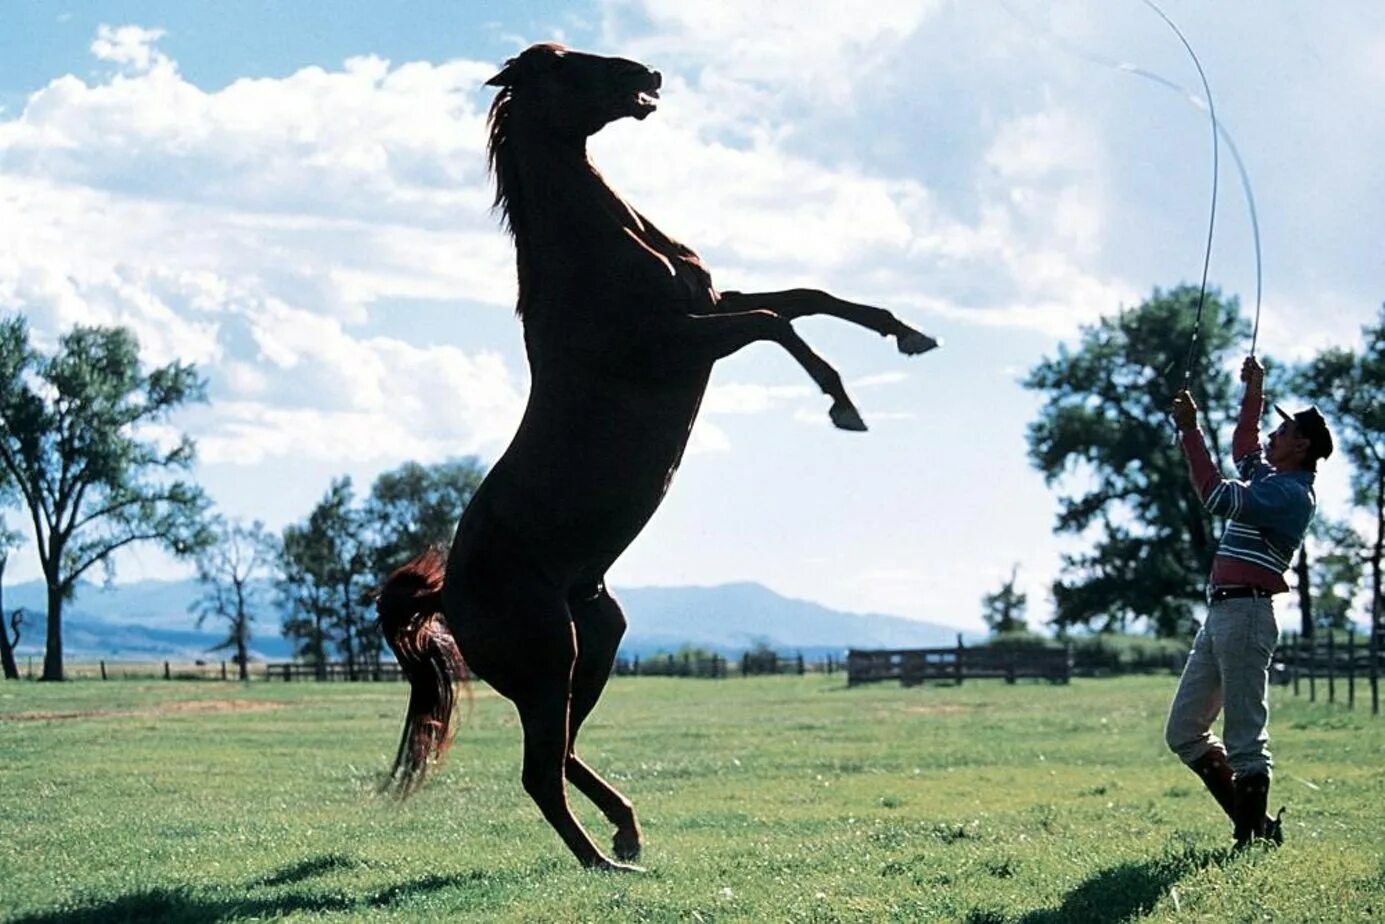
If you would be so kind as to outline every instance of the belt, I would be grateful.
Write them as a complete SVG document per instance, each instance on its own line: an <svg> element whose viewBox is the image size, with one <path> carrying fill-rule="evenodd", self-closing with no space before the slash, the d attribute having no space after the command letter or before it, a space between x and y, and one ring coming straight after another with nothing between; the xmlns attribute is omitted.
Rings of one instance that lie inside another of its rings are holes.
<svg viewBox="0 0 1385 924"><path fill-rule="evenodd" d="M1209 604L1236 598L1272 598L1272 592L1263 588L1250 586L1234 586L1232 587L1215 587L1210 589L1208 593Z"/></svg>

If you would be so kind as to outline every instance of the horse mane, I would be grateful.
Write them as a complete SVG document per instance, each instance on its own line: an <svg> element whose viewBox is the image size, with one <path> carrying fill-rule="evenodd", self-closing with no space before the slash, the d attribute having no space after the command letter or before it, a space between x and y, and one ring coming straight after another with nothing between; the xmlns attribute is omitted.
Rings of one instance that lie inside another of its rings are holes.
<svg viewBox="0 0 1385 924"><path fill-rule="evenodd" d="M523 190L518 178L518 166L510 144L509 124L512 116L514 90L506 84L500 88L489 109L487 151L489 171L495 183L495 196L491 208L500 213L502 224L515 243L517 264L518 294L515 312L523 320L527 299L530 262L526 236L525 213L522 201Z"/></svg>
<svg viewBox="0 0 1385 924"><path fill-rule="evenodd" d="M487 122L488 132L487 150L489 171L495 183L495 196L491 207L500 212L503 224L512 237L517 236L516 217L520 210L515 200L521 193L517 179L514 158L508 147L508 125L512 107L513 89L505 85L499 91L490 106Z"/></svg>

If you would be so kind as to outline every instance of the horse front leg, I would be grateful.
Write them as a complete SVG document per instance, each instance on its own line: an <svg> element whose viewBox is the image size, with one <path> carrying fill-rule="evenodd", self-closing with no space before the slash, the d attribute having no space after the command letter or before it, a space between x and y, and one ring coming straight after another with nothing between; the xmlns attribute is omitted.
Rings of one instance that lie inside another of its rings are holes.
<svg viewBox="0 0 1385 924"><path fill-rule="evenodd" d="M630 364L644 373L655 376L702 369L752 343L766 341L778 343L797 361L823 393L833 400L829 415L833 424L842 430L865 431L867 427L848 395L838 372L810 348L794 330L786 318L773 311L751 310L724 314L671 314L643 324L624 355Z"/></svg>
<svg viewBox="0 0 1385 924"><path fill-rule="evenodd" d="M809 315L827 315L851 322L885 336L895 336L899 351L906 355L918 355L940 346L942 341L922 333L899 320L892 312L878 307L846 301L821 290L809 289L792 289L780 291L761 293L722 292L719 304L724 310L734 312L757 308L767 309L790 320Z"/></svg>

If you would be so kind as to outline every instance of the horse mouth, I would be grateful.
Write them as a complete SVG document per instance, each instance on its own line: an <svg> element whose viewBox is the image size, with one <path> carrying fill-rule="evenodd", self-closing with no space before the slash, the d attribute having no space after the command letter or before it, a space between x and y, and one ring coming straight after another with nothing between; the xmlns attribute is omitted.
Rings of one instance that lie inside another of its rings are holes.
<svg viewBox="0 0 1385 924"><path fill-rule="evenodd" d="M659 90L637 90L630 106L634 113L634 118L643 119L659 108Z"/></svg>
<svg viewBox="0 0 1385 924"><path fill-rule="evenodd" d="M631 98L631 111L636 119L642 120L657 109L657 102L660 98L661 76L658 72L652 72L644 86L636 89Z"/></svg>

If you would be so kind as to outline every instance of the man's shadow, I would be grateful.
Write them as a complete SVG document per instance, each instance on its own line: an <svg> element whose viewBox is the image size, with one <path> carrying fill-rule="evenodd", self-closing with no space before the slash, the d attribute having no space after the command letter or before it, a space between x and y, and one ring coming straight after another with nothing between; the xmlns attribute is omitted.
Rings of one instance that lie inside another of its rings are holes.
<svg viewBox="0 0 1385 924"><path fill-rule="evenodd" d="M1020 918L1021 924L1061 924L1080 921L1119 922L1131 920L1146 914L1183 878L1201 869L1224 862L1233 855L1230 850L1195 848L1189 846L1176 853L1140 862L1126 862L1097 872L1067 893L1058 908L1032 911Z"/></svg>
<svg viewBox="0 0 1385 924"><path fill-rule="evenodd" d="M358 862L335 853L298 862L247 884L242 897L211 898L184 887L151 887L112 899L49 912L39 912L11 919L16 924L106 924L111 921L216 922L249 918L272 918L296 912L364 912L391 907L414 896L452 888L477 885L494 878L494 873L478 871L462 874L424 876L360 896L351 896L338 889L264 896L251 894L254 889L300 883L335 870L359 866Z"/></svg>

